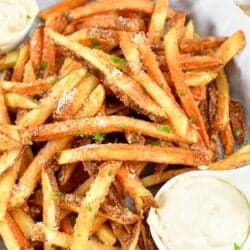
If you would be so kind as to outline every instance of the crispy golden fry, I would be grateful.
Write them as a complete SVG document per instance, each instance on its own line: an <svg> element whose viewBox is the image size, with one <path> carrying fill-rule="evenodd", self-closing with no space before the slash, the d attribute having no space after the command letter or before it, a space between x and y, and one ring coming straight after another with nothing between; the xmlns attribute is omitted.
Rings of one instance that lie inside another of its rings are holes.
<svg viewBox="0 0 250 250"><path fill-rule="evenodd" d="M216 85L218 94L217 105L217 109L215 119L213 124L214 128L218 131L221 131L225 129L229 122L229 103L230 99L229 94L229 85L225 74L224 71L220 71L217 78L216 79Z"/></svg>
<svg viewBox="0 0 250 250"><path fill-rule="evenodd" d="M182 39L184 35L185 30L185 26L186 17L186 13L182 11L178 11L174 16L173 18L169 20L168 24L168 28L169 30L173 28L175 29L177 33L178 39Z"/></svg>
<svg viewBox="0 0 250 250"><path fill-rule="evenodd" d="M217 73L212 71L208 71L200 72L190 71L185 73L185 83L189 86L194 86L192 87L198 86L202 86L207 85L213 81L217 77Z"/></svg>
<svg viewBox="0 0 250 250"><path fill-rule="evenodd" d="M96 178L92 184L89 191L87 192L86 197L82 200L80 211L76 220L75 229L72 242L70 247L72 250L83 249L87 248L89 234L91 227L93 223L94 217L98 211L101 203L103 199L106 195L113 180L117 172L121 165L121 162L111 162L107 163L104 163L101 167L99 172Z"/></svg>
<svg viewBox="0 0 250 250"><path fill-rule="evenodd" d="M89 0L63 0L58 3L42 11L38 14L39 18L46 20L55 18L57 16L73 8L75 8L86 3Z"/></svg>
<svg viewBox="0 0 250 250"><path fill-rule="evenodd" d="M35 72L37 73L39 72L42 65L42 59L43 41L43 28L44 27L40 26L36 28L32 35L30 39L30 59L33 65ZM44 66L46 64L45 62Z"/></svg>
<svg viewBox="0 0 250 250"><path fill-rule="evenodd" d="M194 24L192 20L190 20L185 27L184 36L183 38L186 39L194 39L195 37L195 31Z"/></svg>
<svg viewBox="0 0 250 250"><path fill-rule="evenodd" d="M110 228L107 224L103 224L97 232L96 235L100 241L104 243L105 245L112 246L116 243L117 240L115 236Z"/></svg>
<svg viewBox="0 0 250 250"><path fill-rule="evenodd" d="M46 228L43 224L39 223L34 226L32 232L32 237L34 241L47 241L52 245L53 245L64 248L69 248L71 245L72 240L72 236L68 234ZM97 242L97 241L90 240L85 244L87 245L86 249L91 250L117 250L120 249L112 246L107 246Z"/></svg>
<svg viewBox="0 0 250 250"><path fill-rule="evenodd" d="M165 48L165 54L168 66L172 80L175 86L176 91L180 99L184 109L188 115L190 119L193 124L199 126L199 132L204 143L206 147L209 147L209 140L204 122L201 115L199 110L195 102L190 90L186 84L185 85L185 80L184 75L180 66L178 59L179 57L179 53L177 41L177 33L175 29L171 29L165 36L164 40Z"/></svg>
<svg viewBox="0 0 250 250"><path fill-rule="evenodd" d="M65 37L48 29L47 31L50 36L55 42L61 46L63 46L74 53L82 57L92 63L96 67L104 73L107 78L108 85L112 90L115 93L122 99L124 103L135 108L145 114L157 119L164 119L165 116L159 107L154 103L137 83L128 77L116 68L109 64L109 60L105 60L107 59L99 56L98 50L92 50L77 43L71 41Z"/></svg>
<svg viewBox="0 0 250 250"><path fill-rule="evenodd" d="M18 61L19 51L11 51L1 58L0 59L0 71L2 71L6 69L11 68L15 66L17 59Z"/></svg>
<svg viewBox="0 0 250 250"><path fill-rule="evenodd" d="M61 68L60 69L59 75L60 77L64 77L69 74L76 70L78 70L82 68L82 65L79 63L75 61L69 57L67 57L64 61L64 62Z"/></svg>
<svg viewBox="0 0 250 250"><path fill-rule="evenodd" d="M232 169L237 168L250 163L250 145L245 145L247 146L244 146L240 149L231 155L219 161L213 163L209 165L209 169L212 170L228 170Z"/></svg>
<svg viewBox="0 0 250 250"><path fill-rule="evenodd" d="M165 26L165 22L167 17L168 7L168 1L164 0L157 0L155 4L154 11L152 14L149 26L148 36L151 43L156 43L160 41L163 36Z"/></svg>
<svg viewBox="0 0 250 250"><path fill-rule="evenodd" d="M128 10L132 11L143 12L149 14L153 13L154 6L153 2L145 0L140 0L140 1L139 5L138 2L132 0L128 0L121 2L119 2L111 0L106 0L108 1L101 1L89 3L83 6L79 7L75 9L69 10L68 14L68 18L71 19L77 19L83 17L94 15L111 11L122 10Z"/></svg>
<svg viewBox="0 0 250 250"><path fill-rule="evenodd" d="M104 88L100 83L92 92L89 96L81 110L77 113L76 118L82 118L95 116L101 108L105 100L105 92Z"/></svg>
<svg viewBox="0 0 250 250"><path fill-rule="evenodd" d="M27 43L25 43L20 47L19 52L18 58L16 62L12 76L12 81L18 81L16 82L22 81L24 69L25 65L29 58L29 44Z"/></svg>
<svg viewBox="0 0 250 250"><path fill-rule="evenodd" d="M138 161L162 163L171 164L180 164L187 165L196 166L208 163L209 161L207 153L195 150L184 149L182 148L169 147L149 146L130 144L104 144L100 145L89 145L74 149L65 150L60 153L58 157L58 164L64 164L79 161L105 160L132 161Z"/></svg>
<svg viewBox="0 0 250 250"><path fill-rule="evenodd" d="M8 124L10 123L10 119L9 118L7 109L4 96L1 86L0 89L0 123L4 124ZM0 87L1 85L1 79L0 81Z"/></svg>
<svg viewBox="0 0 250 250"><path fill-rule="evenodd" d="M6 92L12 92L22 94L32 95L42 93L40 92L46 91L52 88L52 84L56 81L56 77L50 77L50 78L42 80L38 80L31 82L25 82L19 83L21 82L4 81L0 81L0 85L3 91Z"/></svg>
<svg viewBox="0 0 250 250"><path fill-rule="evenodd" d="M39 152L31 163L27 168L26 170L22 176L19 180L17 186L14 191L11 200L10 204L12 207L20 205L31 195L40 179L41 175L41 171L42 167L46 167L50 162L56 153L66 147L69 143L70 139L66 137L66 138L59 140L51 141L46 144Z"/></svg>
<svg viewBox="0 0 250 250"><path fill-rule="evenodd" d="M30 243L25 237L19 228L17 224L13 218L10 213L7 213L4 219L0 221L0 233L5 244L7 248L7 249L11 249L20 250L25 249L29 250L33 249Z"/></svg>
<svg viewBox="0 0 250 250"><path fill-rule="evenodd" d="M79 82L85 74L86 70L82 69L73 72L60 80L57 82L55 84L52 88L50 93L40 101L39 108L32 110L24 115L19 121L18 125L22 126L23 127L33 127L41 124L44 123L53 111L56 105L58 100L60 99L61 95L67 93L67 91L71 91Z"/></svg>
<svg viewBox="0 0 250 250"><path fill-rule="evenodd" d="M70 91L63 94L59 100L57 104L57 106L54 113L54 117L58 120L64 120L72 118L85 104L86 100L94 89L97 86L98 82L97 78L92 75L90 75L83 78L82 78L80 83L74 88Z"/></svg>
<svg viewBox="0 0 250 250"><path fill-rule="evenodd" d="M220 138L224 151L225 154L228 155L232 154L234 151L234 138L232 130L229 122L228 122L224 129L220 132Z"/></svg>
<svg viewBox="0 0 250 250"><path fill-rule="evenodd" d="M32 62L30 59L25 65L24 68L23 78L23 82L32 82L36 80L36 77Z"/></svg>
<svg viewBox="0 0 250 250"><path fill-rule="evenodd" d="M16 93L6 93L4 96L7 107L12 108L33 109L38 108L39 106L32 98Z"/></svg>

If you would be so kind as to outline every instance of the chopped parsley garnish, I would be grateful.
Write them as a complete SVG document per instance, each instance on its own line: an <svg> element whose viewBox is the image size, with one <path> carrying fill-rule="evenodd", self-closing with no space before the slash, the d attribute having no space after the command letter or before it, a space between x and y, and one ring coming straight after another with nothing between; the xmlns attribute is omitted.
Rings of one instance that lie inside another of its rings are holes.
<svg viewBox="0 0 250 250"><path fill-rule="evenodd" d="M31 19L31 17L28 13L26 17L28 20Z"/></svg>
<svg viewBox="0 0 250 250"><path fill-rule="evenodd" d="M109 171L108 174L109 177L112 177L112 171Z"/></svg>
<svg viewBox="0 0 250 250"><path fill-rule="evenodd" d="M162 132L169 133L171 132L171 130L168 126L164 125L157 124L156 127L157 130Z"/></svg>
<svg viewBox="0 0 250 250"><path fill-rule="evenodd" d="M241 248L238 244L234 243L234 250L241 250Z"/></svg>
<svg viewBox="0 0 250 250"><path fill-rule="evenodd" d="M193 116L195 115L190 115L189 120L190 118L190 120L194 125L198 125L198 120Z"/></svg>
<svg viewBox="0 0 250 250"><path fill-rule="evenodd" d="M86 207L86 209L90 212L92 212L92 207L88 204Z"/></svg>
<svg viewBox="0 0 250 250"><path fill-rule="evenodd" d="M56 192L53 194L55 199L60 199L61 198L63 194L60 192Z"/></svg>
<svg viewBox="0 0 250 250"><path fill-rule="evenodd" d="M113 62L120 65L125 65L127 63L126 59L119 57L115 55L111 55L110 57Z"/></svg>
<svg viewBox="0 0 250 250"><path fill-rule="evenodd" d="M241 133L241 129L239 128L235 128L233 131L235 136L238 137Z"/></svg>
<svg viewBox="0 0 250 250"><path fill-rule="evenodd" d="M185 96L187 94L183 91L180 91L179 94L181 97Z"/></svg>
<svg viewBox="0 0 250 250"><path fill-rule="evenodd" d="M100 42L96 41L95 40L92 44L92 48L97 49L101 46Z"/></svg>
<svg viewBox="0 0 250 250"><path fill-rule="evenodd" d="M126 206L123 210L126 212L130 211L129 210L128 206L127 208Z"/></svg>
<svg viewBox="0 0 250 250"><path fill-rule="evenodd" d="M94 140L97 141L103 141L105 138L105 134L95 134L93 137Z"/></svg>
<svg viewBox="0 0 250 250"><path fill-rule="evenodd" d="M44 61L42 61L40 65L40 69L43 70L45 70L48 66L48 62Z"/></svg>
<svg viewBox="0 0 250 250"><path fill-rule="evenodd" d="M151 145L159 145L160 141L159 143L159 140L152 140L148 143Z"/></svg>

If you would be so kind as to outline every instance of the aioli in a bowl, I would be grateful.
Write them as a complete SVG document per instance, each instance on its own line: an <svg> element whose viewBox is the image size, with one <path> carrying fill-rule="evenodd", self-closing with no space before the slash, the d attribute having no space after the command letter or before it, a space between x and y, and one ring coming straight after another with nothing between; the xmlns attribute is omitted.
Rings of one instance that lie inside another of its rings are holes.
<svg viewBox="0 0 250 250"><path fill-rule="evenodd" d="M249 235L250 217L250 210L248 201L242 193L234 186L218 178L209 176L183 176L176 181L171 187L158 195L157 199L160 208L154 210L154 215L149 217L148 222L161 241L162 250L223 250L234 250L235 245L242 246Z"/></svg>
<svg viewBox="0 0 250 250"><path fill-rule="evenodd" d="M22 40L27 33L29 29L30 29L39 9L36 0L0 0L0 54L4 53L13 48Z"/></svg>

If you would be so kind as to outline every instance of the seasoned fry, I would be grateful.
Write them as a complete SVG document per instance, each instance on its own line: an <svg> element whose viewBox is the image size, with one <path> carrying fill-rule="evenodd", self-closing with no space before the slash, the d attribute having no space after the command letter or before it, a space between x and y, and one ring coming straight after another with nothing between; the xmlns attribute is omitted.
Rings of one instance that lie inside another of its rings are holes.
<svg viewBox="0 0 250 250"><path fill-rule="evenodd" d="M229 121L226 126L220 133L220 138L222 145L224 149L224 153L227 155L229 155L233 153L234 151L234 138L232 130Z"/></svg>
<svg viewBox="0 0 250 250"><path fill-rule="evenodd" d="M217 77L217 73L212 71L197 72L191 71L185 73L185 83L189 86L194 86L192 87L199 86L203 86L207 85L213 81Z"/></svg>
<svg viewBox="0 0 250 250"><path fill-rule="evenodd" d="M36 77L32 62L30 59L25 65L24 68L23 78L23 82L32 82L36 80Z"/></svg>
<svg viewBox="0 0 250 250"><path fill-rule="evenodd" d="M80 211L76 220L75 230L73 235L73 239L71 245L71 250L83 249L87 248L89 234L91 226L93 222L94 217L98 210L101 202L106 195L112 182L112 181L121 165L121 162L110 162L108 163L104 163L101 168L96 178L92 184L83 201L82 200Z"/></svg>
<svg viewBox="0 0 250 250"><path fill-rule="evenodd" d="M209 140L205 126L201 115L188 86L185 83L184 75L181 69L180 64L178 61L179 54L177 42L177 33L175 29L171 29L166 35L164 39L165 49L166 58L171 77L173 81L178 95L182 103L184 109L188 115L190 119L193 124L199 126L199 132L204 143L206 147L209 147Z"/></svg>
<svg viewBox="0 0 250 250"><path fill-rule="evenodd" d="M6 93L4 96L7 107L12 108L32 109L38 108L39 106L33 99L23 95L16 93Z"/></svg>
<svg viewBox="0 0 250 250"><path fill-rule="evenodd" d="M182 38L184 35L185 27L184 27L186 19L186 13L182 11L178 11L180 12L177 12L173 18L169 20L168 27L169 30L173 28L175 29L177 33L178 39L182 39Z"/></svg>
<svg viewBox="0 0 250 250"><path fill-rule="evenodd" d="M101 145L89 145L74 149L69 150L65 150L60 153L58 157L58 164L64 164L79 161L104 160L132 161L138 161L162 163L171 164L181 164L195 166L205 164L209 162L208 155L203 152L195 150L191 150L179 148L169 147L149 146L130 144L103 144Z"/></svg>
<svg viewBox="0 0 250 250"><path fill-rule="evenodd" d="M19 51L15 50L17 51L13 51L8 53L4 56L1 58L0 59L0 69L1 71L12 67L15 65L17 60L18 60L19 52Z"/></svg>

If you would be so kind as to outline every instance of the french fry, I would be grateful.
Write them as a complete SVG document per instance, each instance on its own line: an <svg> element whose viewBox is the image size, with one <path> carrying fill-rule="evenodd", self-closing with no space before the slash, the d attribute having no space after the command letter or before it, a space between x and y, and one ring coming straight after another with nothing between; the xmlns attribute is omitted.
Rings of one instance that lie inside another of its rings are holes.
<svg viewBox="0 0 250 250"><path fill-rule="evenodd" d="M4 219L0 221L0 233L6 246L7 246L7 249L14 249L19 250L25 249L29 250L33 249L29 241L26 239L13 218L10 213L7 213Z"/></svg>
<svg viewBox="0 0 250 250"><path fill-rule="evenodd" d="M116 243L117 240L115 236L110 228L107 224L103 224L97 232L96 235L100 241L104 243L105 245L112 246Z"/></svg>
<svg viewBox="0 0 250 250"><path fill-rule="evenodd" d="M104 103L105 97L105 91L103 86L99 84L92 92L89 96L81 110L77 113L76 118L82 118L95 116L101 108L103 103Z"/></svg>
<svg viewBox="0 0 250 250"><path fill-rule="evenodd" d="M152 14L150 22L149 27L148 35L150 43L156 43L160 41L163 36L165 26L165 22L167 17L168 7L168 1L164 0L157 0L155 4L154 11Z"/></svg>
<svg viewBox="0 0 250 250"><path fill-rule="evenodd" d="M50 20L63 13L73 8L75 8L81 5L83 5L89 0L64 0L44 10L40 11L39 15L38 13L39 18L46 20L50 19Z"/></svg>
<svg viewBox="0 0 250 250"><path fill-rule="evenodd" d="M32 35L30 39L30 59L33 65L35 71L37 74L40 70L42 59L43 41L43 28L44 27L40 26L36 28Z"/></svg>
<svg viewBox="0 0 250 250"><path fill-rule="evenodd" d="M92 27L97 28L108 29L124 31L131 32L135 32L143 30L145 30L145 25L143 20L141 19L135 19L127 18L122 16L118 16L106 14L107 15L102 15L86 17L82 19L75 24L76 29L79 30L88 28Z"/></svg>
<svg viewBox="0 0 250 250"><path fill-rule="evenodd" d="M221 70L216 79L216 84L218 95L217 106L217 110L215 118L213 125L216 130L219 131L223 131L228 126L229 120L229 103L230 99L229 94L229 86L225 73L222 71Z"/></svg>
<svg viewBox="0 0 250 250"><path fill-rule="evenodd" d="M89 145L74 149L65 150L60 153L58 157L58 163L63 164L80 161L105 160L132 161L154 162L158 163L175 164L180 164L194 166L203 165L209 162L207 153L199 151L172 147L146 146L142 145L128 144L102 144L100 145Z"/></svg>
<svg viewBox="0 0 250 250"><path fill-rule="evenodd" d="M139 239L141 228L141 222L138 222L135 227L134 229L133 227L132 238L133 239L131 239L128 247L126 248L129 250L136 250L137 248L137 244Z"/></svg>
<svg viewBox="0 0 250 250"><path fill-rule="evenodd" d="M192 87L208 85L210 83L217 77L217 73L212 71L197 72L191 71L185 73L185 83L189 86L194 86Z"/></svg>
<svg viewBox="0 0 250 250"><path fill-rule="evenodd" d="M113 180L117 172L121 165L121 163L117 162L112 162L108 163L104 163L101 168L96 178L92 184L83 201L82 200L80 211L76 220L75 229L73 236L73 239L71 245L71 250L82 249L86 249L88 242L89 232L95 215L98 211L101 203L103 199L106 195Z"/></svg>
<svg viewBox="0 0 250 250"><path fill-rule="evenodd" d="M234 138L232 130L229 121L222 131L220 131L220 138L222 145L224 149L224 153L227 155L229 155L233 153L234 151Z"/></svg>
<svg viewBox="0 0 250 250"><path fill-rule="evenodd" d="M32 62L30 59L25 65L24 68L23 78L23 82L32 82L36 80L36 77Z"/></svg>
<svg viewBox="0 0 250 250"><path fill-rule="evenodd" d="M82 69L73 72L67 76L58 81L52 88L50 94L45 97L40 101L39 108L30 111L23 116L20 120L18 124L22 127L31 127L42 124L50 115L53 111L58 101L62 94L73 89L79 82L85 74L86 70Z"/></svg>
<svg viewBox="0 0 250 250"><path fill-rule="evenodd" d="M15 66L17 59L18 61L19 52L17 49L16 51L12 51L8 53L4 56L1 58L0 59L0 71L2 71L6 69L11 68Z"/></svg>
<svg viewBox="0 0 250 250"><path fill-rule="evenodd" d="M64 62L61 68L60 69L59 75L60 77L64 77L69 74L76 70L78 70L82 68L82 65L79 63L75 61L69 57L67 57L64 61Z"/></svg>
<svg viewBox="0 0 250 250"><path fill-rule="evenodd" d="M118 70L111 65L109 65L109 61L104 58L100 58L97 50L92 50L77 43L71 41L65 37L48 29L47 31L51 38L58 44L65 47L75 53L89 61L106 75L108 81L108 85L123 101L126 104L133 107L147 115L151 116L152 118L161 119L165 116L158 106L146 95L142 88L138 84Z"/></svg>
<svg viewBox="0 0 250 250"><path fill-rule="evenodd" d="M194 39L195 37L195 31L194 24L192 20L190 20L185 27L184 36L183 38L186 39Z"/></svg>
<svg viewBox="0 0 250 250"><path fill-rule="evenodd" d="M9 118L7 109L4 96L2 89L1 87L0 90L0 122L3 124L8 124L10 123L10 119ZM0 87L1 85L1 80L0 82Z"/></svg>
<svg viewBox="0 0 250 250"><path fill-rule="evenodd" d="M3 92L12 92L22 94L32 95L42 93L40 92L46 91L51 89L53 84L56 80L56 78L54 77L50 77L50 78L42 80L38 80L31 82L25 82L19 83L21 82L4 81L0 81L0 87L2 88Z"/></svg>
<svg viewBox="0 0 250 250"><path fill-rule="evenodd" d="M38 108L39 106L32 98L16 93L6 93L4 96L7 107L12 108L33 109Z"/></svg>
<svg viewBox="0 0 250 250"><path fill-rule="evenodd" d="M209 170L228 170L232 169L237 168L250 163L250 145L245 145L247 146L244 146L240 149L234 153L219 161L213 163L209 165Z"/></svg>
<svg viewBox="0 0 250 250"><path fill-rule="evenodd" d="M12 81L16 81L18 82L22 81L24 69L25 65L29 58L29 45L30 44L26 43L20 46L19 53L18 58L16 62L12 76Z"/></svg>
<svg viewBox="0 0 250 250"><path fill-rule="evenodd" d="M177 12L173 18L169 20L168 24L168 28L169 30L173 28L175 29L177 33L178 39L181 39L184 35L185 29L184 24L185 26L186 17L186 13L182 11L178 11L180 12Z"/></svg>
<svg viewBox="0 0 250 250"><path fill-rule="evenodd" d="M166 58L171 77L173 81L178 95L180 99L184 109L188 115L190 119L193 124L199 126L199 132L204 143L206 147L209 147L209 140L204 122L198 108L188 87L185 83L184 75L178 61L179 54L177 40L177 33L175 29L171 29L166 35L164 39L165 49Z"/></svg>
<svg viewBox="0 0 250 250"><path fill-rule="evenodd" d="M68 136L87 134L118 132L128 131L135 132L152 137L157 138L164 140L176 141L180 141L192 143L193 141L190 139L189 141L185 138L180 137L174 133L170 126L165 125L157 124L123 116L97 116L99 117L87 118L83 119L71 120L38 126L33 129L30 129L30 133L33 141L43 141L61 138Z"/></svg>

